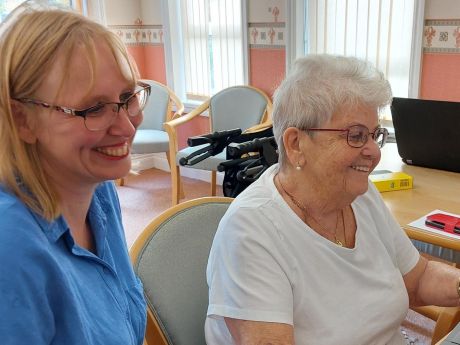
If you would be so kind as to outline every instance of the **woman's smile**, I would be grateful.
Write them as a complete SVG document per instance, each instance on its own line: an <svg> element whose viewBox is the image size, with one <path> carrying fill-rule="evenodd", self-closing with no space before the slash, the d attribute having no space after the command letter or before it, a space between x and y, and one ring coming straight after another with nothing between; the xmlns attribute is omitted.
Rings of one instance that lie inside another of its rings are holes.
<svg viewBox="0 0 460 345"><path fill-rule="evenodd" d="M98 152L110 157L115 158L122 158L126 157L129 153L129 146L127 142L123 142L125 143L115 145L98 147L95 150Z"/></svg>

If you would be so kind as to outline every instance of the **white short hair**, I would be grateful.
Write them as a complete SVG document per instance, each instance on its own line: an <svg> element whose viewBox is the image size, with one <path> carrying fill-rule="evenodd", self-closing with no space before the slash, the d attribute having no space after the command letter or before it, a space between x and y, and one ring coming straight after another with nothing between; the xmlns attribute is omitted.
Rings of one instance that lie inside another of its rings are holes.
<svg viewBox="0 0 460 345"><path fill-rule="evenodd" d="M286 155L282 139L283 133L287 128L292 127L304 129L314 127L319 127L330 119L333 114L342 109L351 108L363 105L376 108L378 112L391 102L392 96L390 84L381 72L368 62L352 57L325 55L311 55L296 60L286 77L274 94L273 113L273 129L279 152L279 161L282 166Z"/></svg>

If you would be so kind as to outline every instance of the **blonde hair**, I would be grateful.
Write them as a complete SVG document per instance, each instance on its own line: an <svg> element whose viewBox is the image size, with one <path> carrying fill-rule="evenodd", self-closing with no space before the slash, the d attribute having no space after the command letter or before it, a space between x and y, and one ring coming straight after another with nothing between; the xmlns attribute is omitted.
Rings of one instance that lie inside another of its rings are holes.
<svg viewBox="0 0 460 345"><path fill-rule="evenodd" d="M94 77L94 70L96 63L96 45L102 42L109 46L117 62L121 72L128 80L132 80L133 84L137 82L138 73L124 45L117 36L104 27L76 13L59 10L37 10L23 13L5 30L0 40L0 182L15 194L30 208L49 220L55 219L60 213L60 200L42 167L36 146L24 142L19 137L11 105L11 99L31 98L38 89L58 57L65 61L61 83L65 82L64 77L70 66L71 58L77 47L84 47L87 53L87 58ZM125 70L128 64L129 71Z"/></svg>
<svg viewBox="0 0 460 345"><path fill-rule="evenodd" d="M273 111L272 115L274 136L278 146L280 166L284 164L286 154L282 138L285 130L290 127L295 127L301 129L319 127L326 122L338 111L364 104L379 111L391 102L392 94L390 85L382 73L369 63L354 57L337 56L325 55L310 55L296 60L292 68L274 94ZM311 131L308 135L313 135Z"/></svg>

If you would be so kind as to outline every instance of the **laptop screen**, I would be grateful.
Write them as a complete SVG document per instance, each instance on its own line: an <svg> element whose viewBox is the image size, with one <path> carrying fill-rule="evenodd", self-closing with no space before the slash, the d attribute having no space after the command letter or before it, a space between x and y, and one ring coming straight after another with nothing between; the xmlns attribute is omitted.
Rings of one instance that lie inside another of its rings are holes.
<svg viewBox="0 0 460 345"><path fill-rule="evenodd" d="M415 165L438 169L460 172L460 102L453 102L402 98L394 97L391 108L396 141L399 154L405 163Z"/></svg>

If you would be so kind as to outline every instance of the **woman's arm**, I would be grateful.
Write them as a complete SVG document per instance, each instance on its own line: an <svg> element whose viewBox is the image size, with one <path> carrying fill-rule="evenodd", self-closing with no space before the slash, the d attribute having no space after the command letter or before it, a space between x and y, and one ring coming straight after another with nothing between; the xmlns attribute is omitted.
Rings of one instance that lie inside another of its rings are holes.
<svg viewBox="0 0 460 345"><path fill-rule="evenodd" d="M421 256L416 266L403 277L409 296L411 306L431 305L444 306L460 306L460 298L458 290L460 275L460 270L443 263L435 261L429 261L425 258Z"/></svg>
<svg viewBox="0 0 460 345"><path fill-rule="evenodd" d="M294 345L294 337L293 326L291 325L280 323L264 322L252 321L229 318L224 318L225 322L236 345Z"/></svg>

